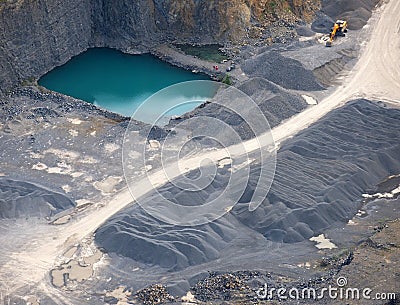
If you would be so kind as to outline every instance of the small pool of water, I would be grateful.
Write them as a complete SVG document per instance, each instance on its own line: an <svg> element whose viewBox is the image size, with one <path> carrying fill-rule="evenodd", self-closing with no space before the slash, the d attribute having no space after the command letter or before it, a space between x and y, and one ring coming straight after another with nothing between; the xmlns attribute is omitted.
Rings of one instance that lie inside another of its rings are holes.
<svg viewBox="0 0 400 305"><path fill-rule="evenodd" d="M125 116L131 116L146 99L158 91L171 85L186 81L199 80L210 80L207 75L194 73L171 65L149 54L139 55L129 55L116 50L105 48L93 48L73 58L63 66L57 67L42 77L38 83L45 88L87 101L100 107ZM215 87L203 85L200 97L198 89L193 92L176 92L176 99L179 104L183 100L194 101L192 103L177 107L170 111L168 115L180 115L193 109L206 100L210 99L215 93ZM160 100L160 103L167 102L172 105L171 101ZM151 113L152 109L146 109L147 113ZM147 122L146 117L142 117L142 121ZM173 101L175 96L169 96Z"/></svg>

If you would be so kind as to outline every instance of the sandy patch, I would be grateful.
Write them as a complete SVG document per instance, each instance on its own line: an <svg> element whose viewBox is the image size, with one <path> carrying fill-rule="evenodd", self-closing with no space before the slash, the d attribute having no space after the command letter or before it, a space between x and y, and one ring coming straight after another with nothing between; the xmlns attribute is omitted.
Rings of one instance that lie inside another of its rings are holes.
<svg viewBox="0 0 400 305"><path fill-rule="evenodd" d="M218 161L218 168L222 168L224 167L232 164L232 159L228 158L224 158L224 159Z"/></svg>
<svg viewBox="0 0 400 305"><path fill-rule="evenodd" d="M155 140L149 140L149 148L152 150L156 150L160 148L161 146L159 141Z"/></svg>
<svg viewBox="0 0 400 305"><path fill-rule="evenodd" d="M75 130L72 129L67 132L73 137L77 137L79 134L79 132Z"/></svg>
<svg viewBox="0 0 400 305"><path fill-rule="evenodd" d="M74 160L78 158L80 155L79 153L72 151L57 149L52 148L45 151L44 150L44 154L48 154L49 153L53 154L62 159L70 160Z"/></svg>
<svg viewBox="0 0 400 305"><path fill-rule="evenodd" d="M370 199L375 198L379 199L384 198L390 199L395 197L396 196L400 193L400 186L398 186L398 187L394 189L390 192L384 193L378 193L370 195L368 194L363 194L362 197Z"/></svg>
<svg viewBox="0 0 400 305"><path fill-rule="evenodd" d="M306 262L304 263L298 264L297 266L301 268L311 269L309 268L311 268L311 264L310 262Z"/></svg>
<svg viewBox="0 0 400 305"><path fill-rule="evenodd" d="M94 183L94 187L102 192L102 194L107 194L114 193L116 190L116 186L123 180L122 177L120 177L110 176L101 181L97 181Z"/></svg>
<svg viewBox="0 0 400 305"><path fill-rule="evenodd" d="M143 156L142 155L142 154L136 151L132 151L128 153L129 158L133 159L137 159Z"/></svg>
<svg viewBox="0 0 400 305"><path fill-rule="evenodd" d="M26 302L27 305L40 305L40 299L38 297L34 296L27 296L23 298Z"/></svg>
<svg viewBox="0 0 400 305"><path fill-rule="evenodd" d="M196 300L194 295L189 291L186 295L181 298L181 299L184 303L182 304L196 304Z"/></svg>
<svg viewBox="0 0 400 305"><path fill-rule="evenodd" d="M132 294L127 288L123 286L120 286L110 292L107 292L106 295L108 297L113 297L119 300L120 301L116 304L127 304L125 303L129 301L129 298Z"/></svg>
<svg viewBox="0 0 400 305"><path fill-rule="evenodd" d="M82 160L78 161L81 163L86 164L95 164L99 162L99 161L91 156L85 156Z"/></svg>
<svg viewBox="0 0 400 305"><path fill-rule="evenodd" d="M78 211L82 211L86 209L88 207L92 205L93 203L89 201L84 201L84 203L77 204L76 208Z"/></svg>
<svg viewBox="0 0 400 305"><path fill-rule="evenodd" d="M67 119L71 124L75 125L79 125L84 121L79 120L81 119L73 118L67 118Z"/></svg>
<svg viewBox="0 0 400 305"><path fill-rule="evenodd" d="M32 166L32 169L37 170L46 170L48 169L47 165L44 164L39 162L39 163L36 164Z"/></svg>
<svg viewBox="0 0 400 305"><path fill-rule="evenodd" d="M79 172L72 172L72 167L64 162L61 162L57 163L58 167L49 167L45 164L40 162L32 166L32 169L36 170L45 171L51 174L69 175L74 178L77 178L83 175L85 173ZM66 192L70 192L71 190L69 186L65 185L61 188Z"/></svg>
<svg viewBox="0 0 400 305"><path fill-rule="evenodd" d="M38 159L43 158L43 155L37 153L31 152L30 153L30 157L34 159Z"/></svg>
<svg viewBox="0 0 400 305"><path fill-rule="evenodd" d="M70 263L63 265L58 269L53 269L51 272L52 282L54 286L59 287L66 286L69 281L75 281L80 283L91 277L93 273L92 267L90 265L86 266L82 265L75 261L71 261Z"/></svg>
<svg viewBox="0 0 400 305"><path fill-rule="evenodd" d="M299 36L299 41L301 42L315 40L316 38L316 36L307 37L305 36L301 36L300 38Z"/></svg>
<svg viewBox="0 0 400 305"><path fill-rule="evenodd" d="M78 199L77 201L76 199L77 208L82 208L87 206L91 204L92 204L92 202L86 199Z"/></svg>
<svg viewBox="0 0 400 305"><path fill-rule="evenodd" d="M94 268L93 269L93 265L101 259L103 255L100 251L91 248L95 246L89 246L85 245L80 248L74 247L70 249L64 254L64 258L71 258L80 250L81 252L79 258L73 259L66 263L61 264L58 268L53 269L50 273L51 277L51 281L54 286L59 287L67 286L70 282L74 282L81 283L92 277Z"/></svg>
<svg viewBox="0 0 400 305"><path fill-rule="evenodd" d="M75 246L73 247L72 247L66 251L63 255L65 257L71 259L77 251L78 249L79 248Z"/></svg>
<svg viewBox="0 0 400 305"><path fill-rule="evenodd" d="M0 177L2 177L7 176L3 173L0 173Z"/></svg>
<svg viewBox="0 0 400 305"><path fill-rule="evenodd" d="M73 178L77 178L82 176L83 175L85 174L81 172L74 172L70 174Z"/></svg>
<svg viewBox="0 0 400 305"><path fill-rule="evenodd" d="M61 188L65 191L64 192L68 193L71 192L72 188L71 190L71 186L67 185L63 185Z"/></svg>
<svg viewBox="0 0 400 305"><path fill-rule="evenodd" d="M366 213L367 215L367 212L362 210L358 210L357 214L356 215L356 216L361 217L365 215Z"/></svg>
<svg viewBox="0 0 400 305"><path fill-rule="evenodd" d="M92 176L88 175L90 176L86 176L84 179L85 182L92 182L94 180Z"/></svg>
<svg viewBox="0 0 400 305"><path fill-rule="evenodd" d="M312 105L316 105L318 104L317 99L316 101L313 97L305 95L302 95L302 97L303 97L307 104Z"/></svg>
<svg viewBox="0 0 400 305"><path fill-rule="evenodd" d="M317 243L315 246L319 249L333 249L338 247L323 235L325 234L320 234L319 236L310 238L310 241L313 241Z"/></svg>
<svg viewBox="0 0 400 305"><path fill-rule="evenodd" d="M62 225L68 223L70 221L71 217L70 215L66 215L66 216L61 217L56 220L52 222L52 224L57 225Z"/></svg>
<svg viewBox="0 0 400 305"><path fill-rule="evenodd" d="M111 154L112 153L117 150L120 149L120 145L118 145L114 143L108 143L106 144L105 145L105 150L106 152Z"/></svg>
<svg viewBox="0 0 400 305"><path fill-rule="evenodd" d="M252 158L248 158L248 159L240 164L236 165L231 167L230 170L233 171L240 170L240 169L245 167L249 165L257 159Z"/></svg>
<svg viewBox="0 0 400 305"><path fill-rule="evenodd" d="M48 168L47 171L48 173L53 174L61 174L65 175L69 173L64 172L63 169L64 168L58 167L50 167L52 168Z"/></svg>

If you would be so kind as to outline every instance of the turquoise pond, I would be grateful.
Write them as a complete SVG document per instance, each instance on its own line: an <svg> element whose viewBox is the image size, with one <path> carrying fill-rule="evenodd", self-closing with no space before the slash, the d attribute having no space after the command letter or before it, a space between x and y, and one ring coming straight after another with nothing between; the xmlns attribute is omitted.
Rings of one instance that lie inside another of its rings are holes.
<svg viewBox="0 0 400 305"><path fill-rule="evenodd" d="M95 104L101 108L127 116L131 116L145 100L161 89L181 82L199 80L209 80L209 77L203 74L197 74L171 65L149 54L139 55L129 55L116 50L105 48L93 48L73 58L65 64L54 69L39 79L39 85L51 90L58 92ZM188 86L182 93L179 88L169 90L168 101L158 97L159 103L168 103L172 109L167 112L165 116L180 115L191 110L206 100L214 96L217 88L210 82L198 82L194 84L205 83L201 86L193 85L193 90L187 90ZM141 112L143 117L134 117L145 122L148 121L144 113L151 113L153 109L147 109ZM187 104L173 108L174 103L179 104L183 101ZM154 107L155 103L149 103Z"/></svg>

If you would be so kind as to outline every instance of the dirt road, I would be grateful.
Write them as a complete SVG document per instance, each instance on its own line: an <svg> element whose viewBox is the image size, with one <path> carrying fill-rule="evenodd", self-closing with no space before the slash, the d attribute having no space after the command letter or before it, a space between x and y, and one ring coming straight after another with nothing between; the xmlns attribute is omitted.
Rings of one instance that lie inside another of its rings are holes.
<svg viewBox="0 0 400 305"><path fill-rule="evenodd" d="M396 0L391 0L377 11L369 24L372 31L370 39L363 48L359 61L340 87L331 95L316 105L309 108L273 129L272 134L275 142L279 143L301 131L334 109L342 105L353 98L359 97L374 98L400 103L400 9L400 2ZM47 273L53 265L56 257L71 245L91 234L110 217L128 205L132 203L131 193L126 189L119 193L104 207L65 226L55 227L53 233L40 239L36 239L35 243L27 244L23 253L11 254L12 259L0 270L0 278L7 278L12 274L8 287L10 293L24 285L37 283L44 279ZM226 151L214 151L214 152L182 161L181 168L187 172L196 168L202 158L206 157L216 161L226 157ZM138 198L152 191L143 181L138 181L134 196ZM152 173L152 180L159 185L165 184L167 180L162 170ZM253 151L259 148L257 139L244 142L247 151ZM183 174L183 172L175 172L176 176Z"/></svg>

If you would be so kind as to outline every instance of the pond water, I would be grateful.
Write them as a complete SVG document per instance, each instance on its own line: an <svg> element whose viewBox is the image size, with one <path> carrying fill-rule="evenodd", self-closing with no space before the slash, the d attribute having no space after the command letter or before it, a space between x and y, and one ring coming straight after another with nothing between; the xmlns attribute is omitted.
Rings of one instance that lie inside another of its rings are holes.
<svg viewBox="0 0 400 305"><path fill-rule="evenodd" d="M54 69L42 77L38 83L45 88L71 96L94 104L100 107L125 116L131 116L145 100L163 88L185 81L202 80L210 80L207 75L194 73L171 65L149 54L139 55L129 55L116 50L105 48L92 48L73 58L65 64ZM215 86L210 82L204 82L200 89L195 87L193 92L176 92L176 101L181 104L183 100L193 101L182 106L176 107L167 114L169 115L180 115L193 109L203 102L212 98L215 93ZM174 106L174 95L169 94L169 102L160 98L160 103L168 103ZM152 109L147 109L141 113L151 113ZM137 119L147 122L146 116Z"/></svg>

